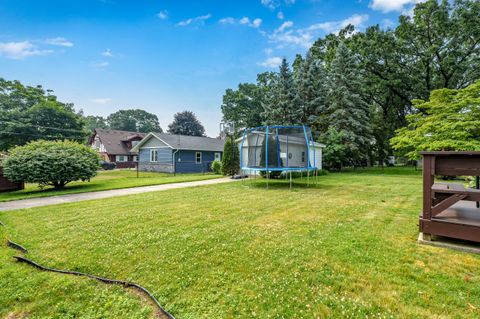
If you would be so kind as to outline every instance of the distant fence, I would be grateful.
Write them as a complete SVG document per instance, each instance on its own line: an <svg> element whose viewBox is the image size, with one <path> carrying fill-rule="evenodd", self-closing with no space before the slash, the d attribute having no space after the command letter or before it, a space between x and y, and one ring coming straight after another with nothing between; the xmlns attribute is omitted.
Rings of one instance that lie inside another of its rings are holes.
<svg viewBox="0 0 480 319"><path fill-rule="evenodd" d="M22 182L12 182L3 176L3 169L4 168L0 167L0 192L5 192L19 190L24 189L24 183Z"/></svg>

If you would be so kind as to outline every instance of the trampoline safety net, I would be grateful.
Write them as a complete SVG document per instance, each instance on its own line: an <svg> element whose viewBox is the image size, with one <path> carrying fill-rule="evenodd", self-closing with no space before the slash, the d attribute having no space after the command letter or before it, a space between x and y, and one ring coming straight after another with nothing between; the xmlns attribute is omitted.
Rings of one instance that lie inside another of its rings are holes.
<svg viewBox="0 0 480 319"><path fill-rule="evenodd" d="M306 126L264 126L253 128L245 129L240 145L240 161L242 170L277 171L308 170L313 170L317 169L321 154L321 150L317 148L313 140L310 128Z"/></svg>

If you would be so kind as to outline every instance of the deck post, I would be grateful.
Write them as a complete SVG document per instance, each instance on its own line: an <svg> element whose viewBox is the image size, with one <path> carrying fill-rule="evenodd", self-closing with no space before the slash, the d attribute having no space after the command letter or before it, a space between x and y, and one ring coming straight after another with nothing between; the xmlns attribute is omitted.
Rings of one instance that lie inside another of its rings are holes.
<svg viewBox="0 0 480 319"><path fill-rule="evenodd" d="M429 155L424 155L423 158L423 214L423 218L429 220L431 219L432 199L432 191L431 189L434 182L434 176L432 176L432 170L434 169L433 164L433 156Z"/></svg>

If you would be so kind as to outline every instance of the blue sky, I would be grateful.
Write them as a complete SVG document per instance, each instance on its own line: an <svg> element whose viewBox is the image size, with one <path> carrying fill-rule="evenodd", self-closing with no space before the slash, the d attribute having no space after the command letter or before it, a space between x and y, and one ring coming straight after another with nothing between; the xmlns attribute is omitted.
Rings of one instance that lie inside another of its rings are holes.
<svg viewBox="0 0 480 319"><path fill-rule="evenodd" d="M293 58L296 53L304 53L315 39L351 23L361 30L370 25L379 24L384 27L395 26L400 13L408 14L416 0L368 0L338 1L316 0L172 1L150 0L125 1L118 0L38 1L0 0L0 76L10 80L16 79L30 85L40 84L53 91L63 102L72 102L87 115L107 115L119 109L142 108L157 115L164 130L176 111L190 110L196 113L210 136L216 136L221 118L220 106L225 89L236 87L239 82L255 81L256 73L276 69L281 57Z"/></svg>

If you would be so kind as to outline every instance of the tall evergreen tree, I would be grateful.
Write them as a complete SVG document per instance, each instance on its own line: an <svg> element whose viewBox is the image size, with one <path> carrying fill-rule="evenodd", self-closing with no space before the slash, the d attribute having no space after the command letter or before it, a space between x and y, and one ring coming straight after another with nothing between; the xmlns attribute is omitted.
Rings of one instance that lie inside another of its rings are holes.
<svg viewBox="0 0 480 319"><path fill-rule="evenodd" d="M222 166L223 174L233 176L239 172L240 167L239 154L239 150L235 142L232 142L231 136L226 138L224 146L224 150L222 158Z"/></svg>
<svg viewBox="0 0 480 319"><path fill-rule="evenodd" d="M301 123L306 125L313 126L317 120L319 115L324 112L325 104L325 87L326 75L324 67L320 60L316 59L308 52L307 55L299 71L299 76L297 80L297 90L302 103Z"/></svg>
<svg viewBox="0 0 480 319"><path fill-rule="evenodd" d="M371 125L369 119L369 107L362 97L362 79L358 69L353 53L348 49L344 43L340 43L338 47L334 58L332 62L327 82L327 102L326 115L323 119L323 124L325 128L332 128L342 133L341 143L346 149L342 165L361 165L367 161L368 151L372 141L372 136Z"/></svg>
<svg viewBox="0 0 480 319"><path fill-rule="evenodd" d="M293 74L285 58L284 58L280 66L278 75L273 88L270 92L268 100L264 109L264 117L266 120L266 124L286 125L299 124L301 120L301 100L297 93L295 86Z"/></svg>

